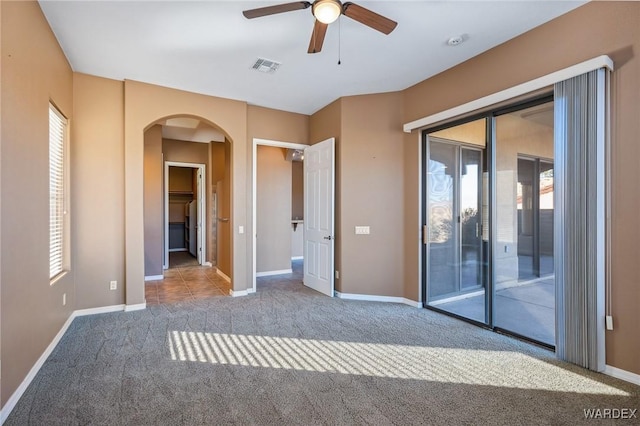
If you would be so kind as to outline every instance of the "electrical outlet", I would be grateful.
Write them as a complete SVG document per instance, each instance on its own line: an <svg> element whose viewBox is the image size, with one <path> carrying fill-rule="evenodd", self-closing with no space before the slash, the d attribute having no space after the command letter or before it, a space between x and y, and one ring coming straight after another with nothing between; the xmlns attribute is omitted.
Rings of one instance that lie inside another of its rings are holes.
<svg viewBox="0 0 640 426"><path fill-rule="evenodd" d="M355 226L355 234L358 235L369 235L370 233L370 227L368 226Z"/></svg>
<svg viewBox="0 0 640 426"><path fill-rule="evenodd" d="M117 288L117 281L113 280L115 281L110 281L110 290L116 290Z"/></svg>
<svg viewBox="0 0 640 426"><path fill-rule="evenodd" d="M613 330L613 317L609 315L607 316L606 317L606 329L609 330Z"/></svg>
<svg viewBox="0 0 640 426"><path fill-rule="evenodd" d="M67 305L66 304L66 293L63 293L62 302L63 306Z"/></svg>
<svg viewBox="0 0 640 426"><path fill-rule="evenodd" d="M339 279L340 277L339 271L337 269L335 272L335 279Z"/></svg>

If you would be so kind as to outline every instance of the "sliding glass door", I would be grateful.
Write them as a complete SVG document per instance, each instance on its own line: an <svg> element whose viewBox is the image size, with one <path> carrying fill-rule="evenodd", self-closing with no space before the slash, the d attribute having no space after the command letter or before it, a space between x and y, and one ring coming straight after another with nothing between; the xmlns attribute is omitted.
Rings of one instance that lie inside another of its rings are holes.
<svg viewBox="0 0 640 426"><path fill-rule="evenodd" d="M553 102L546 101L487 114L484 118L458 125L434 130L424 135L424 199L425 225L423 238L425 271L423 275L426 306L549 345L554 345L555 315L555 285L553 251L554 219L554 156Z"/></svg>

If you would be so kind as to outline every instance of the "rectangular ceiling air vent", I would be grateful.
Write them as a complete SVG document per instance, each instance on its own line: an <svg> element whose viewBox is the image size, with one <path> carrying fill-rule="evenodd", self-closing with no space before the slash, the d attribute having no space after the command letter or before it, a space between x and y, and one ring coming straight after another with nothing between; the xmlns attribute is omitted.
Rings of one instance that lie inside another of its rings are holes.
<svg viewBox="0 0 640 426"><path fill-rule="evenodd" d="M271 60L263 58L258 58L254 64L253 64L252 68L258 71L266 73L273 73L280 67L281 63Z"/></svg>

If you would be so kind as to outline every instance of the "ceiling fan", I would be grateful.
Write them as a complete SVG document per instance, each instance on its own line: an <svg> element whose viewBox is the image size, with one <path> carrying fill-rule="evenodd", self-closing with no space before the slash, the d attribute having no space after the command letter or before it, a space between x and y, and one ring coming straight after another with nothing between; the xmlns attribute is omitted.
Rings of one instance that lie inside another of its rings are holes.
<svg viewBox="0 0 640 426"><path fill-rule="evenodd" d="M244 16L249 19L287 12L305 9L311 7L313 16L316 18L309 46L308 53L317 53L321 51L328 25L338 19L341 14L383 33L387 35L391 33L398 24L392 20L351 2L347 2L343 3L338 0L316 0L312 2L304 1L288 3L242 11Z"/></svg>

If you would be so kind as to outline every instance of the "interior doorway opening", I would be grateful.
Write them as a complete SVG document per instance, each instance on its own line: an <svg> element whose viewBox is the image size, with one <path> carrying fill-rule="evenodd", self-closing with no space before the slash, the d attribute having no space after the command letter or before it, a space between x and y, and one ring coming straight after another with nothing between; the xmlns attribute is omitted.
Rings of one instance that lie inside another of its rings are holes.
<svg viewBox="0 0 640 426"><path fill-rule="evenodd" d="M225 135L211 124L198 117L182 116L160 119L144 131L144 239L145 281L153 282L167 278L166 270L173 266L182 267L191 265L211 268L231 286L232 265L231 242L231 143Z"/></svg>
<svg viewBox="0 0 640 426"><path fill-rule="evenodd" d="M207 201L204 182L206 174L206 166L201 164L174 162L166 161L165 166L165 192L164 196L165 202L164 269L195 265L211 266L211 262L206 259L206 242L207 228L205 218L205 208Z"/></svg>
<svg viewBox="0 0 640 426"><path fill-rule="evenodd" d="M256 291L257 278L276 276L287 274L293 277L301 277L304 263L304 202L303 168L304 150L308 145L258 139L254 139L252 172L253 176L253 210L252 214L253 238L253 291Z"/></svg>

